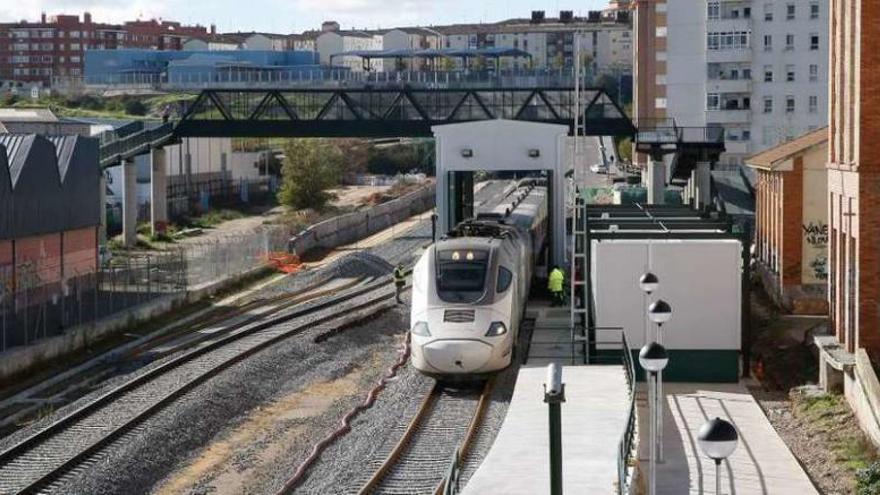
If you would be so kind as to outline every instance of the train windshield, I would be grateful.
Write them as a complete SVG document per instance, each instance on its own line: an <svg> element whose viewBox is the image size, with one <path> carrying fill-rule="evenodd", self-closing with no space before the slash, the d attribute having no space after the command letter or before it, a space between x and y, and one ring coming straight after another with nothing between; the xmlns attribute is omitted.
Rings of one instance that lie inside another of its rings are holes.
<svg viewBox="0 0 880 495"><path fill-rule="evenodd" d="M450 302L475 302L481 297L484 288L488 265L489 253L481 250L444 250L437 252L437 281L438 295L442 300Z"/></svg>

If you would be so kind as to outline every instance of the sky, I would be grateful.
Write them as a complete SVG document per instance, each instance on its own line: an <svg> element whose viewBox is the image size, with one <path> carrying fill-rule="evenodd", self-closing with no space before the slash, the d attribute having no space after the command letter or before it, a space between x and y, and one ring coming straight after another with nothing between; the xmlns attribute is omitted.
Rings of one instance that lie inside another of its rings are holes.
<svg viewBox="0 0 880 495"><path fill-rule="evenodd" d="M259 31L287 33L319 28L323 20L336 20L345 29L384 28L398 26L463 23L492 22L513 17L529 17L531 10L545 10L548 17L555 17L559 10L574 10L576 15L585 15L588 10L598 10L607 4L607 0L547 0L540 2L521 0L247 0L0 0L0 22L13 22L25 19L32 21L38 20L42 11L50 15L91 13L96 22L120 22L125 20L158 18L180 21L188 24L217 25L219 31Z"/></svg>

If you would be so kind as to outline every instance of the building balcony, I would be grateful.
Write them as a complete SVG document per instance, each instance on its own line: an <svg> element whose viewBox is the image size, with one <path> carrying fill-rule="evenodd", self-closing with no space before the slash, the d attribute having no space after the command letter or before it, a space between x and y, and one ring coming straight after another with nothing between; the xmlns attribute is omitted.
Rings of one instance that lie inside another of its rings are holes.
<svg viewBox="0 0 880 495"><path fill-rule="evenodd" d="M751 49L745 48L740 49L720 50L707 50L707 62L710 63L747 62L751 62Z"/></svg>
<svg viewBox="0 0 880 495"><path fill-rule="evenodd" d="M711 19L707 20L707 31L714 32L751 32L751 21L747 18L722 18L718 19Z"/></svg>
<svg viewBox="0 0 880 495"><path fill-rule="evenodd" d="M751 155L751 147L749 141L725 141L725 149L726 153L730 154L734 154Z"/></svg>
<svg viewBox="0 0 880 495"><path fill-rule="evenodd" d="M706 112L706 120L707 124L747 124L751 122L751 110L748 109L724 110L710 110Z"/></svg>
<svg viewBox="0 0 880 495"><path fill-rule="evenodd" d="M751 93L752 89L752 81L749 79L711 79L706 82L707 93Z"/></svg>

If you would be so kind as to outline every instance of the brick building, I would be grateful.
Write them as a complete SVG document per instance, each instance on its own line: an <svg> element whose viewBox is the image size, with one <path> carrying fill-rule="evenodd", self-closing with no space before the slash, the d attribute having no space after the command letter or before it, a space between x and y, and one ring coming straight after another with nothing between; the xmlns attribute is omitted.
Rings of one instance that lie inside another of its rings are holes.
<svg viewBox="0 0 880 495"><path fill-rule="evenodd" d="M30 291L46 288L46 297L60 293L64 281L96 272L98 259L97 243L100 221L98 144L96 139L73 136L46 138L35 135L3 134L0 138L0 293Z"/></svg>
<svg viewBox="0 0 880 495"><path fill-rule="evenodd" d="M828 162L829 226L829 299L831 324L839 342L850 352L863 347L873 356L880 356L880 265L880 171L880 160L873 146L880 142L880 56L874 44L880 40L880 2L863 0L831 0L831 47L829 88L830 100L830 134Z"/></svg>
<svg viewBox="0 0 880 495"><path fill-rule="evenodd" d="M186 38L207 36L207 29L201 26L184 26L177 22L152 20L127 22L120 25L94 22L90 14L85 12L81 20L79 15L61 15L50 17L43 14L39 22L0 23L0 80L11 80L49 85L56 80L81 77L83 73L84 50L89 49L107 49L136 48L170 50L179 50Z"/></svg>
<svg viewBox="0 0 880 495"><path fill-rule="evenodd" d="M827 254L828 235L827 214L827 187L826 164L828 149L828 128L823 128L749 158L745 163L755 171L756 182L755 247L758 271L768 294L780 305L797 314L826 314Z"/></svg>

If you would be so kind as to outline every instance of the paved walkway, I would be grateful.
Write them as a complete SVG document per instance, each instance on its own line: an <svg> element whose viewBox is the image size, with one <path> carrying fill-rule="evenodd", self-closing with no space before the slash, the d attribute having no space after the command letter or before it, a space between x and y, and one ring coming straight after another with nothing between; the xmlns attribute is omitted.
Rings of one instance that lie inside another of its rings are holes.
<svg viewBox="0 0 880 495"><path fill-rule="evenodd" d="M624 431L628 404L626 380L622 366L597 366L563 367L563 381L566 386L566 401L562 406L563 464L564 492L596 495L616 493L618 444ZM543 401L543 384L546 378L546 367L525 367L520 370L510 406L501 429L484 461L465 487L464 494L477 495L489 494L530 495L549 493L549 463L548 406Z"/></svg>
<svg viewBox="0 0 880 495"><path fill-rule="evenodd" d="M658 464L657 493L661 495L697 494L704 495L715 494L715 463L703 455L697 443L699 428L709 419L717 417L731 421L738 429L740 440L737 449L728 461L722 464L722 493L738 495L810 495L818 493L796 459L775 431L758 404L742 384L665 384L666 406L664 420L664 463ZM638 397L641 436L640 449L641 471L646 482L649 470L648 449L647 397L643 384Z"/></svg>

